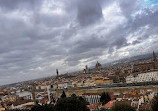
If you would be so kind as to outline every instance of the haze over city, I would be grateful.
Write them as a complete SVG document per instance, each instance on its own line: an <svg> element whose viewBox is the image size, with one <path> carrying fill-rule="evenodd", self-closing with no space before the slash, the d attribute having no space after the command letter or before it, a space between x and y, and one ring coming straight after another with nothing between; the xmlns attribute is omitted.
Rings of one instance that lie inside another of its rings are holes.
<svg viewBox="0 0 158 111"><path fill-rule="evenodd" d="M101 63L107 63L124 58L150 53L154 50L156 53L158 50L158 10L158 0L84 0L14 0L0 0L0 42L1 40L0 49L0 85L39 78L56 75L55 70L59 68L59 73L64 73L74 71L81 70L86 66L84 65L93 66L98 61Z"/></svg>

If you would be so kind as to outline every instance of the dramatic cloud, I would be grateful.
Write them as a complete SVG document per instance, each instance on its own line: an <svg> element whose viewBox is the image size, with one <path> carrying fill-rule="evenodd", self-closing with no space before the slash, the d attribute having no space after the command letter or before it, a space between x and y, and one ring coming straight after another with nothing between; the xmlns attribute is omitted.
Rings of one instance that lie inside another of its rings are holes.
<svg viewBox="0 0 158 111"><path fill-rule="evenodd" d="M120 59L120 58L129 57L141 54L149 53L153 50L157 51L158 33L158 2L149 0L134 0L130 1L122 0L72 0L34 0L0 0L0 42L1 40L0 49L0 85L10 83L27 80L55 75L55 69L58 68L60 73L65 73L78 70L82 70L85 65L92 66L98 61L102 63L105 63Z"/></svg>

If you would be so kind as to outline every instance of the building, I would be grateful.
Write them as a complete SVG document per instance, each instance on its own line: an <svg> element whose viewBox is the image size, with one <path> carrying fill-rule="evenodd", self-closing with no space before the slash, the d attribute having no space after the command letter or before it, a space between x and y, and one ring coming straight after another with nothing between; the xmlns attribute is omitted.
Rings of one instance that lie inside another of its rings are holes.
<svg viewBox="0 0 158 111"><path fill-rule="evenodd" d="M147 71L153 69L158 69L158 60L154 51L153 52L153 58L151 62L138 64L134 64L133 67L133 72L142 72Z"/></svg>
<svg viewBox="0 0 158 111"><path fill-rule="evenodd" d="M86 64L84 71L83 69L83 73L87 74L90 73L90 70Z"/></svg>
<svg viewBox="0 0 158 111"><path fill-rule="evenodd" d="M72 88L72 82L64 82L64 87L65 89L70 88Z"/></svg>
<svg viewBox="0 0 158 111"><path fill-rule="evenodd" d="M0 90L0 96L3 96L7 94L7 92L3 90Z"/></svg>
<svg viewBox="0 0 158 111"><path fill-rule="evenodd" d="M18 97L26 100L30 100L32 97L32 96L31 92L27 91L23 91L23 92L16 93L17 96L18 94Z"/></svg>
<svg viewBox="0 0 158 111"><path fill-rule="evenodd" d="M95 79L95 84L109 84L113 83L113 80L110 79L106 77L102 78Z"/></svg>
<svg viewBox="0 0 158 111"><path fill-rule="evenodd" d="M90 105L95 104L100 102L100 98L101 98L100 94L96 93L86 93L82 94L82 96Z"/></svg>
<svg viewBox="0 0 158 111"><path fill-rule="evenodd" d="M21 101L17 101L12 104L12 109L31 109L31 108L34 104L35 103L30 100L19 100Z"/></svg>
<svg viewBox="0 0 158 111"><path fill-rule="evenodd" d="M141 82L145 82L158 81L158 70L154 71L150 71L142 73L134 74L132 74L126 77L126 83L132 83Z"/></svg>
<svg viewBox="0 0 158 111"><path fill-rule="evenodd" d="M96 65L95 66L96 70L98 70L98 71L102 69L102 65L97 61Z"/></svg>

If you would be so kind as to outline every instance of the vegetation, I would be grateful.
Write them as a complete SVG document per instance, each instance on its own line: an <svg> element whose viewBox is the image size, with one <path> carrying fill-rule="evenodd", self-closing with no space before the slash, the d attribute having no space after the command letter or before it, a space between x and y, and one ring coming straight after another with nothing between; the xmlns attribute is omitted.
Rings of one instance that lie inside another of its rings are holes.
<svg viewBox="0 0 158 111"><path fill-rule="evenodd" d="M123 103L115 103L112 108L112 111L135 111L137 110L133 107L127 104Z"/></svg>
<svg viewBox="0 0 158 111"><path fill-rule="evenodd" d="M150 111L152 110L145 109L141 109L138 111Z"/></svg>
<svg viewBox="0 0 158 111"><path fill-rule="evenodd" d="M157 96L154 96L153 100L152 98L151 107L152 111L158 111L158 94Z"/></svg>
<svg viewBox="0 0 158 111"><path fill-rule="evenodd" d="M32 107L31 111L55 111L54 106L55 105L49 104L45 104L43 105L36 105L33 107Z"/></svg>
<svg viewBox="0 0 158 111"><path fill-rule="evenodd" d="M58 102L55 106L56 111L89 111L89 110L86 105L85 102L81 101L77 98L73 97L69 97L60 99L59 100Z"/></svg>
<svg viewBox="0 0 158 111"><path fill-rule="evenodd" d="M61 96L61 98L66 98L66 95L64 91L63 92Z"/></svg>
<svg viewBox="0 0 158 111"><path fill-rule="evenodd" d="M12 111L31 111L27 109L12 109L14 110L9 110Z"/></svg>
<svg viewBox="0 0 158 111"><path fill-rule="evenodd" d="M76 98L77 97L76 94L73 93L71 96L71 97L75 97Z"/></svg>
<svg viewBox="0 0 158 111"><path fill-rule="evenodd" d="M79 97L74 94L72 94L71 97L67 97L63 96L63 98L60 98L55 106L51 104L37 105L33 106L31 110L26 110L28 109L22 110L18 109L10 110L11 111L91 111L87 108L86 104L88 103L81 97ZM123 103L115 103L111 109L110 110L102 108L99 110L97 111L135 111L137 110L133 107L127 104ZM151 104L151 110L152 111L158 111L158 96L155 96L152 101ZM109 96L108 94L104 93L103 93L101 97L103 99L101 99L105 104L107 101L107 100L105 101L103 100L108 99L110 101L108 96ZM143 110L138 110L141 111L150 111L150 110L149 110L141 109ZM63 94L61 95L64 95L64 91Z"/></svg>
<svg viewBox="0 0 158 111"><path fill-rule="evenodd" d="M102 108L98 111L112 111L104 108Z"/></svg>
<svg viewBox="0 0 158 111"><path fill-rule="evenodd" d="M62 98L60 98L55 106L51 104L49 104L39 105L39 104L34 106L34 107L31 108L31 110L19 110L21 109L9 110L12 111L91 111L87 108L86 103L86 102L82 97L78 97L74 95L71 96L73 97L66 97L62 96ZM63 93L62 95L64 95Z"/></svg>
<svg viewBox="0 0 158 111"><path fill-rule="evenodd" d="M111 98L109 94L104 92L104 94L103 92L100 99L100 103L101 101L103 106L105 104L108 103L111 99Z"/></svg>

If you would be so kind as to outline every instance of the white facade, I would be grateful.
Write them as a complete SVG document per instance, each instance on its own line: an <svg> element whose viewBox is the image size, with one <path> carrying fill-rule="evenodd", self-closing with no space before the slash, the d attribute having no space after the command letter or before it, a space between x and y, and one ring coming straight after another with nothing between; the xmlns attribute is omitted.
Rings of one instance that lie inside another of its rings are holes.
<svg viewBox="0 0 158 111"><path fill-rule="evenodd" d="M31 99L32 95L32 93L28 91L25 91L21 92L15 94L24 99Z"/></svg>
<svg viewBox="0 0 158 111"><path fill-rule="evenodd" d="M100 100L101 96L99 95L82 95L83 99L84 97L86 101L89 102L90 106L92 104L96 104L96 103L100 102Z"/></svg>
<svg viewBox="0 0 158 111"><path fill-rule="evenodd" d="M71 82L67 82L65 83L64 84L64 88L71 88L72 87L72 83Z"/></svg>
<svg viewBox="0 0 158 111"><path fill-rule="evenodd" d="M64 83L59 83L58 85L58 89L64 89Z"/></svg>
<svg viewBox="0 0 158 111"><path fill-rule="evenodd" d="M158 71L155 71L151 72L141 73L136 76L132 75L126 77L126 83L130 83L141 82L147 82L154 81L158 81Z"/></svg>
<svg viewBox="0 0 158 111"><path fill-rule="evenodd" d="M15 106L12 104L12 109L26 109L24 108L28 105L34 105L34 102L30 102L26 103Z"/></svg>
<svg viewBox="0 0 158 111"><path fill-rule="evenodd" d="M135 83L137 81L136 77L132 76L134 75L130 75L126 77L126 83Z"/></svg>

